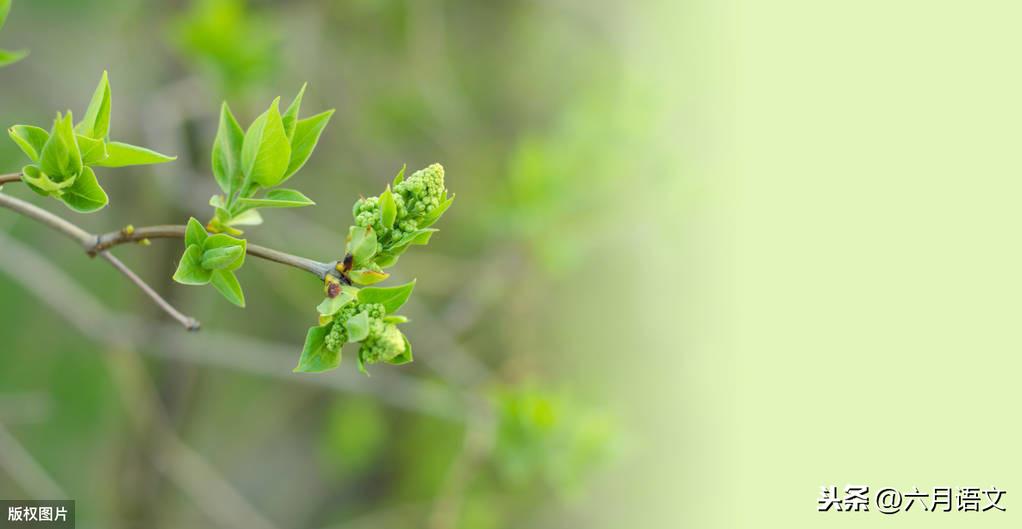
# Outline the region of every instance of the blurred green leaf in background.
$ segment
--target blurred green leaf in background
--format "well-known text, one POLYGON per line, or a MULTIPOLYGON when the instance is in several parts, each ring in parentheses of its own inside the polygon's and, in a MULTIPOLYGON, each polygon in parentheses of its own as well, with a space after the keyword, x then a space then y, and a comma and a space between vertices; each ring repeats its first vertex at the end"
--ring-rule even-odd
POLYGON ((193 0, 187 12, 177 17, 171 25, 171 41, 184 56, 193 60, 220 86, 220 91, 227 96, 236 95, 251 85, 272 77, 280 61, 279 46, 282 38, 279 28, 275 26, 268 15, 249 6, 249 0, 193 0))

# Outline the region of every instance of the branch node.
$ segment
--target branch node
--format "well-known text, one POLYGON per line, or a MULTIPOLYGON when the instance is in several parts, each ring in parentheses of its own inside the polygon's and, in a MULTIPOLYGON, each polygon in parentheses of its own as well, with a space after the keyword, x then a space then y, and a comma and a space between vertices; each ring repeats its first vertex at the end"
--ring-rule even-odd
POLYGON ((94 241, 90 244, 86 245, 86 251, 87 255, 91 258, 95 258, 98 253, 100 247, 102 243, 102 239, 101 235, 94 235, 94 241))

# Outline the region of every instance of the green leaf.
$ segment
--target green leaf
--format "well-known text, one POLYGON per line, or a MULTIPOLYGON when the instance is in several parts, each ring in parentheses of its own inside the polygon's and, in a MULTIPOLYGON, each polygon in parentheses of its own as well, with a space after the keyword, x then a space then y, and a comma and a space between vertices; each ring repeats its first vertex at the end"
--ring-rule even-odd
POLYGON ((22 173, 22 180, 28 184, 34 191, 44 196, 58 195, 64 189, 70 186, 74 183, 74 179, 67 179, 60 182, 55 182, 44 173, 36 165, 28 165, 23 168, 22 173))
POLYGON ((401 239, 396 242, 391 244, 385 253, 375 259, 375 263, 382 268, 386 266, 392 266, 399 256, 405 252, 412 245, 424 245, 428 243, 433 233, 439 231, 431 228, 427 228, 405 234, 401 239))
POLYGON ((232 113, 227 103, 223 102, 221 109, 218 131, 214 143, 212 154, 212 166, 214 177, 221 189, 230 197, 242 185, 243 173, 241 159, 241 155, 244 138, 244 132, 232 113))
POLYGON ((39 127, 24 125, 16 125, 8 129, 10 137, 33 162, 38 162, 43 148, 48 140, 50 135, 46 130, 39 127))
POLYGON ((11 65, 25 58, 30 53, 26 50, 20 50, 12 51, 0 49, 0 67, 11 65))
POLYGON ((433 229, 421 229, 414 232, 408 244, 411 245, 426 245, 429 241, 434 233, 435 233, 439 230, 433 229))
POLYGON ((263 219, 261 215, 257 210, 252 209, 240 213, 229 219, 227 226, 255 226, 263 224, 263 219))
POLYGON ((0 0, 0 29, 2 29, 5 23, 11 7, 11 0, 0 0))
POLYGON ((390 187, 389 185, 379 198, 379 203, 381 210, 381 219, 384 226, 389 229, 393 227, 397 214, 397 207, 390 187))
POLYGON ((211 281, 212 285, 229 301, 236 306, 243 308, 245 307, 245 298, 241 286, 232 270, 220 269, 212 272, 211 281))
MULTIPOLYGON (((12 51, 0 50, 0 67, 15 63, 29 54, 26 50, 12 51)), ((11 5, 11 0, 0 0, 0 28, 4 27, 11 5)))
POLYGON ((76 134, 76 140, 78 143, 84 165, 93 165, 107 158, 108 154, 106 148, 105 141, 98 139, 94 139, 80 134, 76 134))
POLYGON ((204 252, 202 259, 202 266, 207 269, 214 270, 224 269, 236 262, 241 255, 245 253, 245 248, 238 246, 231 246, 211 249, 204 252))
POLYGON ((348 277, 355 283, 361 285, 370 285, 378 283, 385 280, 389 277, 388 273, 365 269, 349 270, 348 277))
POLYGON ((311 155, 317 144, 322 133, 335 110, 329 110, 308 118, 297 121, 290 148, 290 159, 284 177, 285 181, 303 167, 311 155))
POLYGON ((407 168, 407 164, 404 164, 393 180, 392 185, 396 186, 404 180, 404 176, 407 168))
POLYGON ((308 83, 304 83, 297 95, 283 115, 282 120, 286 136, 288 137, 289 141, 293 138, 303 97, 307 87, 308 83))
POLYGON ((400 254, 396 253, 392 250, 389 250, 384 252, 378 253, 374 259, 374 263, 381 268, 387 268, 395 265, 398 261, 400 254))
POLYGON ((285 133, 281 116, 279 112, 279 98, 276 98, 267 111, 258 117, 249 128, 244 139, 242 151, 242 164, 247 180, 267 188, 275 186, 284 180, 291 154, 291 145, 285 133))
POLYGON ((270 208, 288 208, 301 207, 315 205, 315 202, 310 199, 299 191, 290 189, 274 189, 267 192, 263 198, 243 198, 239 200, 239 203, 249 207, 270 208))
POLYGON ((176 282, 187 285, 204 285, 210 283, 212 272, 202 267, 201 260, 203 252, 200 246, 196 244, 191 244, 186 249, 183 255, 173 278, 176 282))
POLYGON ((398 324, 407 323, 410 319, 406 317, 401 315, 386 315, 383 319, 384 323, 393 324, 398 324))
POLYGON ((358 293, 358 299, 360 303, 375 303, 382 304, 387 314, 395 313, 407 300, 410 296, 414 288, 416 281, 411 282, 403 285, 392 287, 371 287, 360 289, 358 293))
POLYGON ((60 197, 69 208, 81 213, 90 213, 100 210, 108 204, 109 200, 107 195, 99 184, 91 167, 85 166, 80 174, 74 180, 72 185, 65 190, 60 197))
POLYGON ((239 268, 243 265, 247 248, 247 240, 235 238, 225 234, 220 233, 209 236, 204 243, 203 248, 204 252, 221 248, 240 247, 242 251, 236 256, 235 260, 224 267, 228 270, 235 270, 239 268))
POLYGON ((455 199, 455 195, 452 195, 441 203, 431 212, 420 221, 419 226, 421 228, 427 228, 433 225, 444 213, 448 209, 455 199))
POLYGON ((329 334, 330 324, 322 326, 313 327, 308 330, 302 353, 297 366, 292 370, 297 373, 301 372, 312 373, 328 371, 338 367, 341 359, 340 352, 331 351, 325 347, 325 338, 329 334))
POLYGON ((360 347, 357 356, 357 364, 359 372, 367 376, 371 376, 370 375, 366 368, 366 363, 364 359, 366 348, 364 345, 360 347))
POLYGON ((60 176, 62 180, 76 176, 82 171, 82 159, 72 128, 72 117, 70 112, 65 117, 58 113, 52 133, 40 153, 40 169, 51 178, 60 176))
POLYGON ((378 248, 377 236, 371 227, 352 227, 349 245, 349 251, 352 255, 356 266, 361 266, 369 262, 376 253, 378 248))
POLYGON ((348 342, 358 342, 367 338, 369 333, 369 321, 367 312, 360 312, 343 323, 348 334, 348 342))
POLYGON ((105 70, 93 95, 83 120, 75 128, 76 133, 98 140, 103 140, 109 137, 111 105, 111 92, 108 78, 108 74, 105 70))
POLYGON ((149 149, 120 142, 107 142, 108 158, 94 164, 94 165, 113 168, 130 166, 160 164, 170 162, 176 160, 177 156, 168 156, 149 149))
POLYGON ((317 307, 317 310, 321 315, 328 316, 335 314, 347 304, 356 299, 357 295, 357 290, 352 287, 343 287, 339 295, 333 298, 326 297, 317 307))
POLYGON ((185 236, 185 246, 198 245, 201 249, 206 240, 209 236, 201 222, 193 217, 188 220, 185 236))
POLYGON ((401 365, 413 362, 412 346, 406 336, 402 332, 402 336, 405 346, 404 351, 393 358, 385 360, 388 363, 392 365, 401 365))

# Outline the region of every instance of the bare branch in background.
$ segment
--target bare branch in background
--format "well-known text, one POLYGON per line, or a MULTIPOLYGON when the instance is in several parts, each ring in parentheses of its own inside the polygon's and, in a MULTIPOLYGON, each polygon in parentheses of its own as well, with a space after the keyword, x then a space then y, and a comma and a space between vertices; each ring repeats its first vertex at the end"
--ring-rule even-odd
POLYGON ((0 268, 29 292, 91 339, 100 343, 116 342, 120 349, 130 349, 142 344, 141 351, 154 356, 188 361, 196 364, 277 378, 291 383, 315 385, 336 391, 370 394, 395 407, 457 421, 465 420, 464 404, 468 397, 439 385, 421 381, 409 376, 385 371, 374 374, 371 380, 353 371, 296 378, 291 371, 293 364, 293 346, 275 344, 225 333, 205 332, 198 334, 182 334, 175 327, 151 323, 114 314, 51 262, 4 232, 0 232, 0 268))
POLYGON ((0 394, 0 423, 14 424, 19 423, 36 423, 44 421, 50 416, 53 406, 53 399, 49 394, 42 391, 34 391, 18 393, 0 394))
POLYGON ((28 494, 32 497, 40 500, 67 499, 67 495, 63 490, 50 476, 42 466, 17 440, 4 426, 0 423, 0 467, 28 494))
POLYGON ((160 443, 155 455, 157 467, 191 498, 206 515, 221 525, 236 527, 240 529, 275 529, 275 525, 263 515, 249 502, 199 454, 182 441, 173 429, 158 399, 155 386, 148 376, 137 352, 131 350, 122 354, 106 355, 105 360, 120 390, 119 394, 136 430, 140 433, 155 430, 158 434, 160 443))
MULTIPOLYGON (((5 250, 0 256, 0 267, 88 336, 105 345, 116 354, 107 356, 132 357, 124 352, 134 351, 133 345, 139 339, 123 329, 137 329, 137 325, 125 326, 126 318, 115 318, 91 296, 47 260, 24 247, 17 241, 0 231, 0 244, 5 250), (37 277, 45 277, 47 281, 39 281, 37 277)), ((159 467, 178 485, 212 518, 221 523, 235 519, 231 525, 241 528, 250 527, 269 529, 275 527, 248 505, 231 485, 180 440, 167 424, 157 425, 167 444, 165 453, 159 455, 159 467), (235 515, 229 519, 225 509, 232 509, 235 515)), ((150 413, 162 416, 161 410, 146 411, 138 409, 138 394, 131 398, 127 398, 125 404, 136 423, 150 413)), ((121 369, 116 362, 133 362, 122 359, 117 361, 107 358, 116 373, 121 369)), ((154 402, 147 396, 146 401, 154 402)))
MULTIPOLYGON (((53 229, 76 241, 86 248, 96 240, 96 236, 64 219, 25 201, 0 193, 0 207, 4 207, 53 229)), ((165 311, 189 330, 196 330, 199 326, 198 321, 181 313, 175 309, 121 262, 105 252, 101 252, 106 260, 138 286, 165 311)))
POLYGON ((490 456, 495 446, 497 421, 492 408, 484 403, 478 403, 472 410, 470 418, 466 423, 462 450, 451 465, 434 505, 433 510, 428 520, 428 529, 456 529, 459 525, 459 517, 462 510, 467 490, 481 463, 490 456))

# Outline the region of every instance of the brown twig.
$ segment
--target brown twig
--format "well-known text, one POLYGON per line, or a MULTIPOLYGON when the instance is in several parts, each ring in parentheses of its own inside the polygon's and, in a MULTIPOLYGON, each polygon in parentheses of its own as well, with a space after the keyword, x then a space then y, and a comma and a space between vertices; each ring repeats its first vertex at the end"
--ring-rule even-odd
MULTIPOLYGON (((0 207, 4 207, 47 226, 78 242, 86 248, 96 240, 96 236, 66 220, 25 201, 0 193, 0 207)), ((181 313, 171 305, 114 256, 105 252, 101 252, 106 260, 138 286, 166 312, 189 330, 196 330, 200 327, 198 321, 181 313)))
POLYGON ((199 321, 180 312, 162 297, 151 287, 140 278, 128 267, 116 257, 109 253, 104 251, 99 253, 103 258, 110 262, 112 266, 124 275, 141 289, 145 293, 163 310, 190 331, 197 331, 200 327, 199 321))
MULTIPOLYGON (((86 245, 86 250, 91 256, 119 245, 134 242, 140 242, 145 240, 170 238, 175 239, 183 239, 187 228, 182 225, 159 225, 155 226, 136 228, 128 228, 100 235, 89 245, 86 245)), ((300 269, 313 274, 322 280, 328 274, 335 269, 335 263, 325 263, 283 252, 254 244, 247 244, 247 254, 260 258, 300 269)))
POLYGON ((17 182, 21 180, 21 173, 14 173, 8 174, 0 175, 0 186, 1 186, 7 183, 17 182))
MULTIPOLYGON (((158 226, 125 229, 100 235, 93 234, 70 222, 31 203, 0 193, 0 206, 40 223, 78 242, 90 256, 100 255, 141 289, 163 310, 187 329, 193 331, 199 329, 200 325, 197 320, 182 313, 170 304, 128 267, 108 251, 111 247, 131 242, 139 242, 157 238, 184 238, 186 226, 158 226)), ((322 279, 331 274, 336 274, 336 263, 325 263, 253 244, 247 244, 247 254, 260 258, 304 270, 322 279)), ((21 175, 5 175, 0 178, 0 182, 17 181, 21 175)))
POLYGON ((371 381, 354 370, 344 370, 331 377, 294 377, 292 372, 294 344, 280 344, 223 332, 212 331, 186 337, 170 324, 163 325, 112 311, 63 271, 33 249, 0 230, 0 273, 6 275, 86 337, 120 351, 136 350, 156 358, 189 363, 207 369, 219 369, 282 381, 291 384, 299 383, 336 392, 370 394, 382 402, 401 409, 433 416, 458 423, 466 419, 465 405, 474 398, 449 386, 434 384, 392 371, 383 370, 373 374, 371 381))

